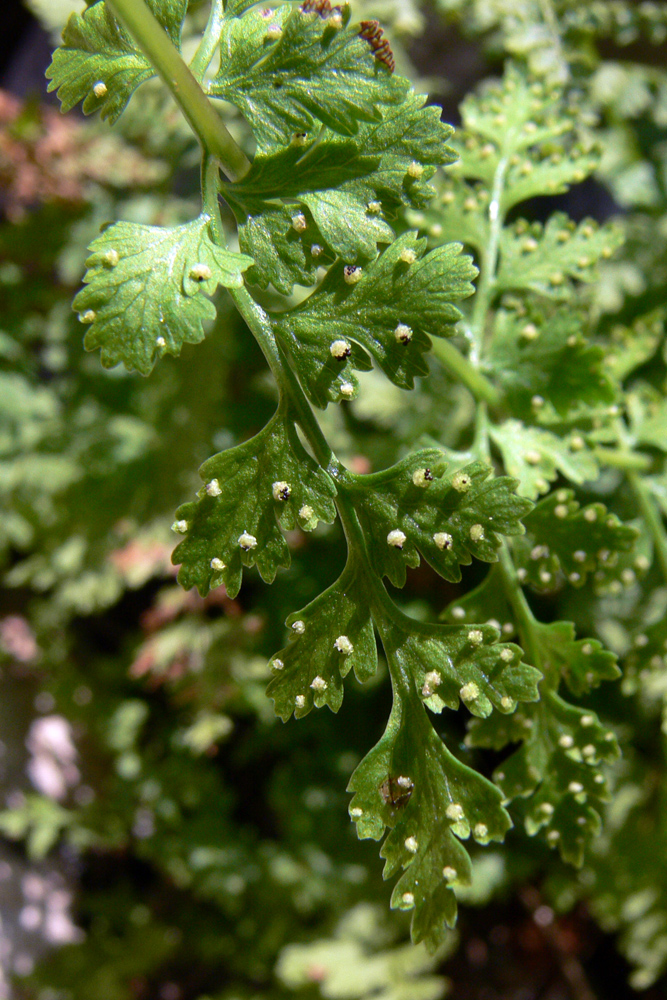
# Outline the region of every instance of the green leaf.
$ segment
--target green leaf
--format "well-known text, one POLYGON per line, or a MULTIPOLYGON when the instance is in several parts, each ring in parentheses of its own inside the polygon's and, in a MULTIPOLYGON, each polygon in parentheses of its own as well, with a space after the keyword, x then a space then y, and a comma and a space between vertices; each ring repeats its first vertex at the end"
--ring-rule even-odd
MULTIPOLYGON (((530 78, 523 69, 510 63, 503 80, 485 84, 478 95, 470 95, 461 106, 464 127, 461 139, 452 143, 461 158, 448 172, 438 207, 407 216, 411 224, 423 225, 434 241, 457 239, 483 254, 490 238, 491 218, 504 218, 519 203, 533 197, 565 192, 570 184, 582 182, 598 165, 599 155, 574 137, 575 112, 564 107, 562 90, 530 78)), ((596 278, 594 264, 600 256, 610 256, 622 240, 620 229, 609 226, 599 230, 589 221, 577 229, 561 214, 554 215, 544 229, 537 222, 531 226, 523 220, 501 230, 500 263, 493 291, 529 289, 557 300, 573 296, 573 280, 592 281, 596 278)))
POLYGON ((526 535, 514 542, 513 549, 515 563, 519 569, 520 579, 537 590, 554 590, 564 577, 577 588, 583 586, 589 574, 607 570, 617 562, 619 553, 631 551, 638 535, 635 528, 624 524, 600 502, 581 508, 570 490, 559 490, 536 505, 524 519, 526 535))
POLYGON ((575 696, 580 697, 588 693, 604 681, 616 680, 620 675, 615 654, 603 648, 601 643, 592 639, 576 640, 573 622, 558 621, 547 624, 538 623, 535 627, 535 634, 539 645, 542 664, 547 680, 555 689, 562 678, 575 696))
MULTIPOLYGON (((382 120, 376 123, 362 124, 356 141, 361 151, 367 155, 379 157, 379 164, 367 184, 377 198, 390 208, 399 206, 424 207, 434 195, 434 189, 428 182, 433 177, 436 167, 453 163, 457 156, 456 151, 446 144, 453 132, 453 128, 440 120, 440 108, 426 105, 427 96, 410 91, 401 104, 382 108, 382 120)), ((355 182, 345 182, 343 189, 355 189, 362 184, 355 182)))
POLYGON ((318 265, 329 262, 327 250, 350 263, 376 257, 378 243, 391 243, 395 233, 384 216, 401 204, 416 206, 425 204, 434 192, 427 182, 437 166, 451 162, 455 154, 445 143, 452 130, 440 121, 437 108, 424 107, 425 97, 411 93, 398 108, 384 108, 381 122, 361 125, 355 141, 344 141, 323 131, 311 141, 299 136, 297 143, 257 156, 247 176, 239 183, 223 186, 223 193, 233 207, 239 222, 241 248, 255 258, 256 266, 248 277, 265 288, 271 281, 278 290, 289 294, 294 283, 314 284, 318 265), (298 199, 301 207, 278 208, 273 200, 277 197, 298 199))
POLYGON ((391 243, 394 238, 394 231, 381 216, 369 211, 367 199, 363 198, 359 200, 353 197, 345 190, 330 190, 302 196, 301 201, 309 210, 325 241, 337 255, 349 263, 355 263, 361 258, 372 259, 377 255, 377 243, 391 243))
POLYGON ((387 575, 395 586, 404 586, 407 566, 419 566, 419 552, 435 570, 446 579, 455 582, 461 579, 460 565, 470 565, 473 555, 484 562, 495 562, 501 542, 500 535, 514 535, 523 533, 521 519, 530 509, 530 502, 515 495, 516 482, 505 477, 488 479, 492 470, 481 463, 474 463, 443 479, 442 454, 435 450, 426 450, 414 454, 388 470, 368 476, 356 476, 347 490, 352 494, 376 572, 381 576, 387 575))
POLYGON ((355 140, 343 140, 335 135, 318 137, 312 140, 299 139, 285 147, 257 154, 247 174, 238 183, 222 183, 221 188, 226 198, 242 204, 249 199, 271 200, 275 198, 296 198, 306 193, 339 189, 346 181, 375 174, 381 158, 355 140))
POLYGON ((457 906, 451 887, 470 883, 470 859, 456 838, 474 837, 480 844, 503 838, 510 823, 494 787, 474 771, 459 762, 445 747, 427 720, 419 701, 436 713, 447 707, 455 711, 462 701, 471 713, 486 718, 494 707, 504 714, 515 710, 517 701, 537 701, 540 672, 521 662, 521 651, 515 646, 497 643, 498 630, 491 625, 467 627, 420 624, 393 609, 390 616, 380 615, 378 626, 394 683, 394 703, 385 735, 354 771, 348 789, 356 793, 349 808, 360 838, 381 839, 387 826, 391 831, 380 852, 386 858, 385 879, 406 868, 392 894, 392 906, 414 911, 412 926, 413 941, 425 941, 431 951, 441 943, 445 924, 453 925, 457 906))
POLYGON ((346 26, 350 8, 345 7, 342 17, 321 17, 317 12, 305 13, 286 4, 270 11, 252 10, 240 18, 226 18, 221 41, 221 67, 210 87, 211 95, 234 103, 246 117, 262 151, 288 143, 295 132, 311 132, 317 121, 343 136, 355 135, 360 121, 380 120, 379 106, 399 103, 407 93, 408 82, 392 75, 375 60, 368 44, 359 36, 356 28, 346 26))
POLYGON ((512 227, 503 229, 501 240, 501 261, 497 279, 497 290, 526 289, 555 300, 566 300, 572 297, 574 289, 571 281, 592 282, 597 276, 594 265, 601 257, 610 258, 623 241, 622 229, 613 223, 600 226, 593 220, 586 220, 577 226, 561 213, 554 213, 543 228, 539 223, 528 224, 522 219, 512 227))
MULTIPOLYGON (((501 764, 493 776, 507 798, 529 797, 524 820, 526 831, 531 836, 542 834, 551 847, 558 847, 564 860, 577 866, 581 865, 586 847, 599 832, 601 803, 609 798, 606 779, 601 764, 617 759, 619 752, 615 734, 605 729, 594 712, 569 705, 552 690, 543 691, 539 705, 529 706, 512 716, 494 716, 484 720, 472 720, 467 740, 471 746, 500 749, 508 744, 522 742, 522 746, 501 764)), ((559 633, 550 626, 541 626, 542 630, 551 629, 551 636, 556 640, 559 633)))
MULTIPOLYGON (((57 90, 64 113, 81 101, 84 113, 91 114, 100 109, 102 117, 114 122, 121 115, 134 91, 144 82, 156 74, 151 63, 116 19, 103 1, 88 7, 82 14, 72 13, 63 32, 63 45, 56 50, 46 75, 50 80, 48 91, 57 90)), ((189 0, 147 0, 148 5, 175 44, 180 48, 181 31, 189 0)))
POLYGON ((615 387, 603 371, 604 353, 603 348, 587 343, 581 332, 586 324, 584 316, 570 310, 560 310, 545 318, 538 315, 519 315, 508 310, 499 310, 496 316, 494 334, 484 360, 486 369, 493 374, 496 382, 505 394, 514 414, 524 419, 531 418, 533 398, 537 395, 550 402, 561 416, 585 404, 612 403, 615 398, 615 387))
POLYGON ((252 265, 252 258, 223 249, 214 242, 209 215, 202 215, 189 223, 171 229, 120 222, 108 228, 90 247, 92 255, 87 261, 86 287, 75 297, 74 306, 83 322, 91 324, 85 339, 86 350, 102 349, 102 365, 110 367, 122 361, 129 370, 136 370, 145 375, 151 371, 157 359, 165 353, 178 355, 184 343, 199 343, 204 337, 203 322, 213 320, 217 311, 209 299, 219 286, 240 287, 243 282, 242 272, 252 265))
MULTIPOLYGON (((572 120, 554 113, 562 97, 562 87, 546 86, 539 80, 531 80, 519 64, 509 61, 502 80, 485 80, 476 93, 468 94, 461 105, 461 114, 464 130, 510 152, 522 152, 555 139, 572 129, 572 120)), ((492 179, 497 169, 497 153, 490 149, 480 149, 475 145, 468 144, 465 148, 465 174, 484 180, 492 179)))
POLYGON ((223 582, 230 597, 235 597, 240 589, 243 566, 256 565, 265 582, 273 582, 278 568, 290 566, 289 550, 280 529, 289 530, 298 526, 311 531, 320 520, 330 523, 335 519, 335 486, 328 474, 319 468, 300 443, 294 425, 281 407, 263 430, 251 440, 211 458, 199 470, 206 485, 199 491, 197 501, 185 504, 177 511, 174 529, 188 537, 176 547, 172 557, 174 564, 182 564, 178 579, 187 590, 196 585, 203 596, 223 582))
POLYGON ((239 17, 247 10, 256 5, 257 0, 226 0, 225 7, 225 17, 239 17))
POLYGON ((294 207, 277 204, 250 203, 245 206, 249 214, 239 222, 239 242, 241 250, 254 259, 254 266, 247 271, 247 280, 265 289, 271 282, 281 294, 290 295, 295 284, 310 286, 316 283, 319 266, 332 263, 334 255, 325 245, 322 237, 311 220, 305 231, 297 233, 293 221, 300 213, 295 213, 294 207))
MULTIPOLYGON (((394 610, 394 627, 382 627, 383 643, 392 661, 404 677, 410 677, 426 706, 438 714, 446 707, 457 711, 462 700, 472 714, 485 717, 495 708, 504 713, 515 711, 517 701, 538 700, 537 683, 541 675, 537 670, 521 662, 521 650, 515 646, 497 643, 498 629, 489 624, 472 628, 418 623, 394 610)), ((343 696, 342 680, 353 666, 360 682, 368 680, 376 671, 377 654, 368 599, 369 583, 349 566, 338 582, 302 611, 293 613, 286 623, 293 629, 293 639, 270 661, 274 674, 267 691, 275 701, 277 714, 285 721, 293 714, 299 718, 327 703, 334 712, 339 710, 343 696)))
POLYGON ((585 694, 605 680, 616 679, 619 675, 615 656, 594 639, 577 640, 572 622, 558 621, 550 624, 532 623, 531 634, 534 651, 544 672, 539 704, 526 706, 512 716, 495 715, 487 719, 476 719, 471 722, 466 742, 471 746, 500 750, 509 744, 522 743, 521 747, 501 764, 493 776, 508 800, 529 797, 525 810, 525 827, 530 836, 543 832, 550 846, 558 846, 563 859, 575 865, 581 865, 587 843, 600 831, 600 803, 608 797, 606 779, 601 764, 616 759, 619 753, 615 734, 605 729, 594 712, 567 704, 556 692, 562 677, 575 695, 585 694))
POLYGON ((488 623, 471 627, 457 625, 430 625, 395 615, 395 629, 382 628, 382 638, 387 654, 404 676, 411 678, 427 707, 437 714, 445 708, 456 711, 462 702, 471 714, 483 718, 491 714, 493 708, 505 714, 514 712, 517 702, 538 701, 537 684, 542 675, 538 670, 522 662, 522 652, 518 646, 498 643, 499 629, 488 623))
POLYGON ((424 941, 431 951, 443 941, 446 925, 452 926, 456 917, 456 902, 453 885, 469 885, 471 877, 470 858, 458 838, 468 838, 471 832, 480 843, 503 839, 512 822, 501 804, 501 794, 492 784, 456 759, 437 736, 421 707, 413 698, 398 696, 395 700, 387 728, 380 741, 361 762, 350 779, 348 790, 355 793, 350 805, 350 815, 356 823, 359 838, 380 840, 388 826, 390 831, 380 852, 386 860, 384 877, 389 878, 404 870, 392 894, 392 907, 413 911, 412 934, 414 942, 424 941))
POLYGON ((335 186, 344 180, 362 173, 371 175, 379 159, 360 155, 352 142, 313 142, 306 150, 293 146, 256 158, 250 172, 241 183, 223 187, 224 194, 234 209, 239 223, 240 248, 254 257, 255 264, 248 277, 265 289, 271 281, 282 294, 290 294, 294 284, 312 285, 317 280, 317 267, 330 263, 337 254, 354 261, 360 255, 371 258, 376 256, 378 242, 391 242, 394 232, 383 220, 369 213, 367 204, 354 199, 335 186), (300 205, 281 206, 261 199, 275 196, 299 198, 300 205))
POLYGON ((348 263, 355 263, 361 256, 370 259, 376 256, 376 242, 392 242, 395 234, 387 220, 399 206, 423 207, 436 192, 428 183, 438 166, 450 163, 455 159, 455 152, 445 144, 451 133, 451 128, 439 121, 438 108, 424 107, 425 97, 411 92, 401 106, 382 109, 383 117, 379 123, 361 125, 356 141, 360 152, 377 159, 373 171, 345 181, 334 191, 309 195, 303 199, 331 247, 348 263))
POLYGON ((618 323, 612 328, 609 341, 606 347, 605 367, 607 372, 617 383, 621 383, 630 373, 650 360, 655 354, 664 337, 666 312, 664 308, 660 308, 634 320, 629 327, 618 323))
POLYGON ((368 680, 377 670, 377 650, 373 626, 366 598, 367 588, 365 581, 348 568, 336 583, 301 611, 291 614, 286 623, 293 631, 288 645, 272 658, 270 665, 275 673, 266 692, 274 700, 276 713, 286 722, 293 713, 298 718, 305 716, 314 706, 319 708, 326 704, 336 713, 343 701, 343 679, 353 667, 359 681, 368 680))
MULTIPOLYGON (((571 143, 564 143, 554 149, 554 143, 546 142, 542 145, 528 150, 524 158, 517 164, 513 163, 508 172, 505 189, 501 198, 501 211, 508 212, 517 205, 529 199, 547 194, 551 196, 566 193, 572 185, 581 183, 599 167, 600 156, 597 150, 583 149, 571 143)), ((558 124, 563 127, 562 117, 558 124)))
POLYGON ((357 385, 353 369, 368 370, 370 363, 365 351, 371 354, 388 377, 399 387, 411 389, 416 375, 424 374, 427 370, 423 355, 430 345, 428 334, 447 337, 461 313, 451 303, 472 294, 471 280, 477 273, 469 258, 461 255, 461 245, 451 244, 426 253, 426 241, 409 232, 398 239, 367 267, 353 269, 347 278, 344 264, 340 262, 331 269, 318 289, 300 305, 273 318, 275 330, 288 346, 304 388, 314 404, 323 408, 330 401, 350 397, 340 391, 343 385, 357 385))
POLYGON ((533 499, 548 491, 550 482, 554 481, 560 473, 576 485, 598 478, 598 462, 578 434, 565 438, 543 428, 527 426, 516 420, 509 420, 500 425, 493 425, 490 429, 491 437, 501 453, 505 468, 509 474, 519 480, 519 493, 533 499))
POLYGON ((657 608, 650 606, 645 610, 655 618, 656 611, 661 617, 647 625, 645 621, 633 622, 632 634, 632 645, 624 659, 623 693, 627 696, 638 695, 641 705, 662 708, 662 733, 667 732, 667 686, 665 682, 665 655, 667 651, 667 617, 664 613, 664 600, 661 606, 654 598, 653 605, 658 604, 657 608))
POLYGON ((408 221, 415 226, 424 226, 436 246, 455 240, 459 241, 481 254, 489 240, 489 230, 488 207, 490 196, 486 189, 473 186, 457 178, 450 178, 451 169, 440 189, 438 200, 423 213, 408 213, 408 221))
POLYGON ((505 594, 500 570, 498 566, 492 566, 480 585, 454 600, 445 608, 440 617, 444 621, 457 624, 472 623, 483 621, 501 630, 504 639, 509 638, 516 633, 513 615, 505 594))

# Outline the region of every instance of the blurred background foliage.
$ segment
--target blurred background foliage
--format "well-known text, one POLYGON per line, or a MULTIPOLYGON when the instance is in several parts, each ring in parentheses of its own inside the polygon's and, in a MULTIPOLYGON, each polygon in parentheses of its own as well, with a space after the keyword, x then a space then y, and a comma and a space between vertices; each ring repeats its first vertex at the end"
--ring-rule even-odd
MULTIPOLYGON (((32 31, 5 81, 24 94, 0 93, 0 559, 0 632, 2 751, 0 997, 35 1000, 279 1000, 283 998, 359 1000, 560 1000, 632 996, 661 997, 667 984, 667 819, 664 721, 665 669, 659 650, 666 637, 667 592, 655 572, 627 587, 548 594, 538 599, 543 619, 571 618, 583 633, 598 636, 623 657, 624 680, 590 696, 590 704, 616 727, 625 748, 601 838, 578 873, 528 837, 519 822, 502 849, 476 849, 474 886, 461 895, 460 927, 434 959, 407 944, 407 916, 390 912, 374 845, 357 841, 347 814, 346 782, 366 747, 380 735, 390 702, 384 673, 363 689, 353 681, 340 719, 325 711, 283 726, 265 695, 268 658, 282 642, 285 617, 329 585, 342 558, 336 525, 289 538, 299 556, 269 589, 252 573, 234 602, 220 588, 205 599, 179 590, 170 563, 173 511, 199 485, 196 470, 204 458, 259 431, 272 412, 276 395, 260 355, 228 301, 221 295, 216 327, 202 344, 164 359, 149 379, 100 367, 99 357, 82 352, 82 329, 71 309, 90 242, 104 224, 119 217, 148 224, 180 223, 197 212, 197 146, 158 82, 149 82, 113 129, 73 114, 62 118, 37 79, 18 85, 17 60, 49 49, 32 31)), ((660 408, 665 386, 662 313, 667 265, 667 4, 608 0, 358 0, 355 16, 378 17, 387 26, 401 70, 431 92, 454 124, 462 96, 513 57, 576 94, 586 127, 604 154, 597 176, 563 196, 535 199, 528 208, 535 220, 564 207, 574 217, 618 218, 627 242, 593 288, 600 331, 616 349, 611 364, 640 363, 631 394, 636 412, 656 411, 655 448, 667 437, 660 408)), ((325 411, 322 423, 334 450, 356 471, 378 470, 398 460, 418 441, 462 447, 474 416, 472 400, 435 362, 414 393, 404 393, 370 372, 359 401, 325 411)), ((416 617, 432 619, 485 575, 478 564, 454 587, 422 565, 398 599, 416 617)), ((56 32, 78 0, 27 0, 46 32, 56 32)), ((584 495, 635 517, 612 473, 584 495)), ((189 30, 194 37, 206 19, 206 4, 191 3, 189 30)), ((463 720, 454 719, 450 735, 466 759, 463 720)), ((667 515, 667 475, 655 482, 667 515)), ((242 127, 227 109, 232 132, 242 127)))

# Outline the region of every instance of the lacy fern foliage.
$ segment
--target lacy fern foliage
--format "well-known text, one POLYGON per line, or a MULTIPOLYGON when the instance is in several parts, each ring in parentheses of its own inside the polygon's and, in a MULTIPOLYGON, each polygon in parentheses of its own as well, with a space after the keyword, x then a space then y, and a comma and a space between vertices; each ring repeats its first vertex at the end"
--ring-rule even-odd
MULTIPOLYGON (((617 424, 622 355, 612 359, 596 332, 597 314, 588 289, 624 239, 618 224, 574 223, 559 211, 542 224, 520 217, 528 199, 564 193, 597 170, 601 152, 577 119, 575 99, 562 80, 510 61, 504 77, 465 99, 458 136, 394 68, 393 54, 378 25, 354 23, 349 7, 320 0, 261 9, 244 0, 216 3, 192 67, 202 89, 176 96, 202 147, 202 215, 174 229, 116 223, 92 244, 85 286, 74 305, 89 328, 85 347, 101 349, 103 362, 148 374, 159 357, 201 340, 216 311, 211 299, 222 286, 260 347, 277 386, 278 408, 263 430, 203 463, 198 498, 179 507, 173 529, 183 537, 173 555, 183 587, 238 595, 244 570, 254 566, 267 584, 290 564, 290 534, 339 520, 348 552, 340 578, 287 618, 288 640, 270 661, 269 695, 284 722, 325 706, 337 713, 350 671, 363 683, 377 672, 379 638, 391 677, 393 704, 385 733, 352 775, 350 812, 360 838, 382 839, 386 878, 398 876, 391 905, 412 912, 412 937, 436 949, 456 914, 456 888, 470 883, 471 861, 463 841, 501 841, 515 818, 569 862, 581 865, 609 793, 605 767, 619 755, 616 736, 590 708, 564 700, 564 686, 575 700, 618 675, 615 655, 566 620, 539 621, 528 595, 553 595, 594 581, 600 589, 625 585, 638 532, 596 500, 579 502, 573 489, 596 479, 608 452, 637 443, 667 452, 664 405, 650 386, 636 394, 626 437, 617 424), (354 473, 335 456, 310 405, 349 413, 373 367, 403 391, 428 374, 431 350, 476 400, 475 427, 453 447, 447 433, 380 472, 354 473), (462 565, 493 564, 481 584, 449 605, 439 625, 409 618, 384 586, 402 587, 422 558, 445 581, 460 583, 462 565), (473 753, 463 762, 445 712, 463 708, 471 717, 467 744, 504 753, 491 783, 473 753), (241 151, 212 108, 216 99, 234 106, 241 151), (220 65, 209 80, 206 73, 216 51, 220 65), (253 162, 237 169, 255 143, 253 162)), ((130 0, 103 0, 71 19, 49 72, 65 109, 77 103, 115 120, 143 80, 183 66, 177 51, 186 3, 150 0, 161 45, 151 48, 151 20, 132 39, 130 0)), ((664 500, 664 481, 657 478, 649 488, 664 500)), ((657 349, 653 339, 635 364, 657 349)))

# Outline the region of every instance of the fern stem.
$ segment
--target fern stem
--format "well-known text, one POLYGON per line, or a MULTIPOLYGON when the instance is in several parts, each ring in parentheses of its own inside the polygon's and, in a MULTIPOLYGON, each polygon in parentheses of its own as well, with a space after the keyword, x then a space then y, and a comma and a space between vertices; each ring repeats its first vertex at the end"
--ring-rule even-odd
POLYGON ((662 517, 656 504, 648 489, 636 471, 626 471, 627 480, 634 494, 653 541, 657 560, 666 583, 667 583, 667 532, 662 517))
POLYGON ((219 45, 224 21, 224 0, 213 0, 207 25, 199 46, 190 64, 190 70, 197 80, 201 81, 208 68, 219 45))
POLYGON ((626 471, 646 472, 651 468, 652 462, 648 456, 641 453, 623 449, 612 449, 601 447, 597 447, 594 451, 595 456, 602 464, 626 471))
POLYGON ((240 179, 250 170, 250 162, 228 131, 164 29, 142 0, 107 0, 109 7, 116 17, 123 23, 164 81, 203 147, 218 160, 227 176, 234 182, 240 179))
POLYGON ((433 341, 433 351, 446 370, 464 384, 478 402, 484 402, 493 407, 499 404, 501 395, 495 386, 462 354, 447 340, 438 339, 433 341))
POLYGON ((536 621, 518 579, 512 557, 507 542, 503 542, 499 555, 499 562, 505 593, 516 618, 519 631, 525 651, 534 666, 539 669, 543 670, 539 649, 534 630, 536 621))
POLYGON ((221 217, 218 191, 220 174, 218 161, 209 153, 205 150, 202 157, 201 172, 202 203, 204 211, 208 213, 213 221, 213 225, 218 245, 227 248, 227 240, 221 217))
POLYGON ((482 256, 481 267, 481 277, 476 294, 471 324, 471 331, 476 348, 477 355, 481 355, 487 316, 494 294, 503 221, 500 206, 509 160, 508 156, 503 156, 500 160, 495 172, 488 212, 489 222, 489 239, 482 256))
MULTIPOLYGON (((382 582, 377 576, 367 549, 364 535, 352 500, 345 488, 346 470, 337 459, 325 438, 300 384, 288 361, 284 351, 276 339, 267 314, 254 300, 245 287, 229 291, 240 313, 258 342, 281 392, 289 399, 296 419, 301 427, 319 465, 329 473, 336 483, 338 490, 335 502, 345 534, 349 551, 363 564, 369 590, 368 598, 375 612, 376 624, 389 624, 398 613, 382 582)), ((393 680, 400 686, 405 686, 407 680, 392 673, 393 680)))
POLYGON ((335 457, 326 440, 296 377, 274 335, 269 318, 264 310, 258 305, 245 287, 230 290, 231 296, 243 318, 254 335, 280 389, 290 401, 297 419, 311 447, 317 462, 336 479, 340 477, 342 468, 335 457))
POLYGON ((487 404, 482 402, 478 407, 475 418, 475 448, 481 460, 490 465, 491 459, 489 433, 489 426, 488 409, 487 404))

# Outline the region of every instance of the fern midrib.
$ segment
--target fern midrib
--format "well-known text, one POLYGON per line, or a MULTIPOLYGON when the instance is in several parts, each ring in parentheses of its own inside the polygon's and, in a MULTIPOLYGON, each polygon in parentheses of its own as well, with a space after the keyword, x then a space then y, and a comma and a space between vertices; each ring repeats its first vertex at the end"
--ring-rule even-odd
POLYGON ((250 162, 241 148, 235 141, 208 100, 197 80, 156 18, 143 0, 107 0, 109 8, 130 33, 169 89, 205 151, 216 157, 227 175, 233 180, 243 178, 250 168, 250 162))
POLYGON ((501 210, 501 201, 506 176, 509 165, 509 154, 506 148, 496 167, 488 210, 489 228, 489 241, 482 255, 481 268, 481 278, 476 295, 471 324, 471 332, 476 351, 475 361, 478 362, 483 352, 484 337, 488 315, 495 292, 501 235, 505 215, 501 210))
POLYGON ((626 470, 626 477, 645 521, 653 542, 657 559, 664 579, 667 585, 667 533, 663 519, 650 492, 637 472, 633 470, 626 470))

